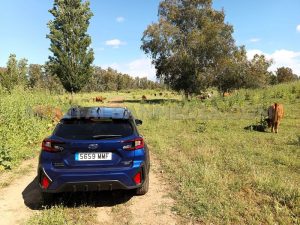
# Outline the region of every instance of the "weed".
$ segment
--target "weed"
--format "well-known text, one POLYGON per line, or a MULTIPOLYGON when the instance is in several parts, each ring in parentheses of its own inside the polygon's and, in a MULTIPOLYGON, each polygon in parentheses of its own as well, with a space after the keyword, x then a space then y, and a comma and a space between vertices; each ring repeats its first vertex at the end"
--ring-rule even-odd
POLYGON ((206 131, 207 127, 207 123, 205 122, 202 122, 198 123, 198 125, 196 131, 197 132, 202 133, 206 131))
POLYGON ((38 225, 59 224, 64 224, 69 225, 73 224, 80 225, 91 225, 97 223, 95 211, 91 208, 89 207, 67 208, 66 208, 62 206, 55 206, 51 208, 43 210, 41 213, 38 213, 31 217, 27 222, 28 225, 38 225))
POLYGON ((10 153, 10 149, 8 148, 3 147, 5 146, 0 146, 0 171, 1 171, 3 167, 4 171, 6 169, 11 169, 11 161, 12 159, 10 153))

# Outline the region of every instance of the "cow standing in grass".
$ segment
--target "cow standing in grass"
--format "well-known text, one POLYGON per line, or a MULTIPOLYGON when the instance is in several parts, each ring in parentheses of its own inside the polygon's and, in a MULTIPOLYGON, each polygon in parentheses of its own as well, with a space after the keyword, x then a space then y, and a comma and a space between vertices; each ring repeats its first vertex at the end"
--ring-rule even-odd
POLYGON ((283 118, 284 113, 283 106, 282 104, 275 103, 269 107, 268 110, 268 116, 267 123, 268 121, 268 126, 271 127, 271 132, 279 133, 278 132, 278 127, 282 118, 283 118))

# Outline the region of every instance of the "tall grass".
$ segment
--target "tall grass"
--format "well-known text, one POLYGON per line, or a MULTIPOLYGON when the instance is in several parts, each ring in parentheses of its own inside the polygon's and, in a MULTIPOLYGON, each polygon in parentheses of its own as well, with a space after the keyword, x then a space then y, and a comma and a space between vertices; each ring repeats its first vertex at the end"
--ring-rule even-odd
POLYGON ((49 93, 41 91, 40 92, 24 90, 22 87, 16 87, 10 94, 4 91, 0 91, 1 98, 0 99, 0 171, 2 170, 11 168, 19 164, 24 159, 29 158, 35 155, 39 149, 39 146, 42 138, 48 134, 51 121, 48 119, 41 119, 35 116, 33 112, 33 107, 37 105, 49 105, 62 107, 60 106, 65 104, 58 97, 50 95, 49 93))

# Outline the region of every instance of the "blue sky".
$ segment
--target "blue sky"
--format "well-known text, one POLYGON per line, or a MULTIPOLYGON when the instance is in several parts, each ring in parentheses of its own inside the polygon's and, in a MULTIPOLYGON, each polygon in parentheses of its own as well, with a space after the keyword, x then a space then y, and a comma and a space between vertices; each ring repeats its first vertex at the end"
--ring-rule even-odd
MULTIPOLYGON (((289 66, 300 76, 300 0, 254 0, 250 1, 230 0, 214 0, 214 7, 218 9, 224 9, 226 14, 226 21, 234 26, 234 37, 238 45, 245 45, 250 57, 257 53, 261 53, 274 60, 273 70, 280 66, 289 66)), ((91 9, 94 14, 88 31, 92 38, 92 46, 95 52, 95 59, 94 64, 103 67, 112 67, 122 72, 141 77, 146 76, 154 80, 155 71, 151 65, 150 60, 140 49, 142 33, 151 22, 157 21, 157 11, 160 0, 91 0, 91 9)), ((49 56, 49 40, 45 39, 48 32, 47 23, 51 18, 49 11, 53 4, 53 0, 0 0, 1 5, 0 12, 0 66, 5 66, 10 53, 15 53, 18 59, 27 58, 29 62, 43 64, 49 56)))

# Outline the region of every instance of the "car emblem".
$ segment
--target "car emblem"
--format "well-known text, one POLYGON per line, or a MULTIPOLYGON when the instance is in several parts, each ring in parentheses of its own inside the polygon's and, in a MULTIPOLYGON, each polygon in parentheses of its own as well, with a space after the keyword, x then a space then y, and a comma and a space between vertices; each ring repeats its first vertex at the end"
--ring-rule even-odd
POLYGON ((98 144, 89 144, 88 148, 93 150, 98 148, 98 144))

